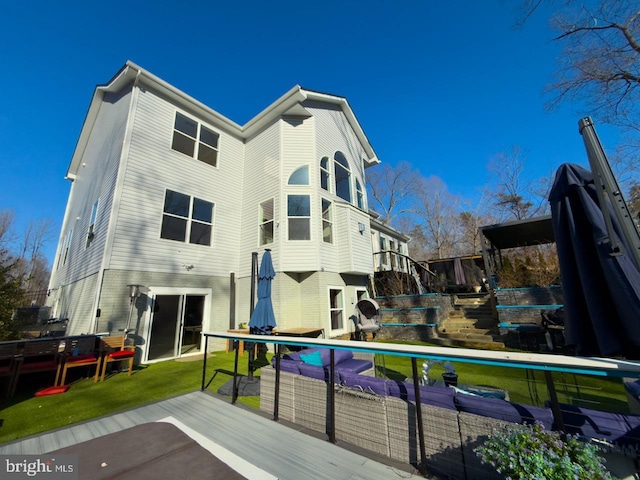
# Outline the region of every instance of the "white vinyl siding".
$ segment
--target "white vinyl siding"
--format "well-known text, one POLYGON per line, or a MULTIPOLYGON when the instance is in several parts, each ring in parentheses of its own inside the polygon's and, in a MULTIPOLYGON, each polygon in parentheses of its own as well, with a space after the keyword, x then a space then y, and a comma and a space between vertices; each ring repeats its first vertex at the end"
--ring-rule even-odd
POLYGON ((184 273, 186 266, 194 265, 190 272, 199 275, 226 275, 237 268, 239 253, 237 246, 240 240, 239 207, 242 203, 242 188, 244 145, 240 139, 228 133, 221 140, 219 165, 215 169, 199 161, 188 161, 183 154, 173 151, 169 145, 174 124, 175 109, 172 105, 157 97, 151 89, 141 89, 138 100, 134 126, 127 162, 127 172, 124 178, 112 253, 109 268, 128 269, 135 268, 148 271, 184 273), (192 197, 205 199, 215 204, 215 229, 226 232, 223 237, 214 234, 210 249, 186 243, 180 245, 160 239, 164 194, 167 189, 187 194, 192 197))
MULTIPOLYGON (((120 166, 127 120, 131 99, 131 91, 126 91, 119 94, 107 93, 97 115, 92 133, 85 149, 81 168, 72 184, 63 224, 63 232, 74 230, 73 238, 68 254, 67 264, 61 268, 53 269, 50 285, 70 284, 97 272, 102 264, 108 230, 112 227, 109 223, 114 201, 114 192, 120 166), (89 230, 92 216, 91 211, 99 198, 99 208, 93 229, 95 235, 91 242, 91 248, 87 248, 87 238, 86 234, 89 230)), ((94 301, 94 292, 84 292, 94 301)), ((63 250, 66 242, 62 241, 59 247, 63 250)))

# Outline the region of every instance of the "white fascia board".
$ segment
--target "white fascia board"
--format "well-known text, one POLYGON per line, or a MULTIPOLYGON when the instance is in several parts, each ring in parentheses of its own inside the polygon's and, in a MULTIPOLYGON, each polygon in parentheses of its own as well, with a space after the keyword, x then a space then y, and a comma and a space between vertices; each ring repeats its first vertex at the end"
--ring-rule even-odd
POLYGON ((305 93, 298 84, 291 89, 250 120, 241 128, 245 139, 250 138, 272 122, 277 119, 282 115, 295 108, 307 98, 305 93))
POLYGON ((405 242, 409 242, 412 238, 400 232, 392 227, 381 222, 373 218, 370 218, 371 229, 379 232, 389 236, 395 238, 399 239, 405 242))

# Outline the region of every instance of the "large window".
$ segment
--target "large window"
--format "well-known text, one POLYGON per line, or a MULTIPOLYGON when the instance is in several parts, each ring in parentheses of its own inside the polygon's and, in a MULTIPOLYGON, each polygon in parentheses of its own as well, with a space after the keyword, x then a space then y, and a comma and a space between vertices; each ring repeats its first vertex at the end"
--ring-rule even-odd
POLYGON ((194 244, 211 246, 213 215, 213 203, 170 190, 166 190, 161 232, 161 238, 194 244))
POLYGON ((351 192, 351 175, 348 162, 343 153, 339 151, 335 153, 334 158, 335 192, 337 196, 351 203, 352 199, 351 192))
POLYGON ((172 144, 172 149, 188 155, 212 166, 217 166, 218 152, 219 134, 208 128, 196 121, 176 111, 172 144))
POLYGON ((288 226, 288 236, 289 240, 310 240, 310 220, 311 212, 309 195, 288 195, 287 204, 288 226))
POLYGON ((343 329, 344 325, 344 295, 342 289, 330 289, 329 294, 330 307, 331 325, 331 330, 339 330, 343 329))
POLYGON ((260 203, 259 212, 260 217, 259 234, 259 245, 261 246, 267 244, 273 243, 274 239, 274 200, 271 199, 264 202, 260 203))
POLYGON ((322 198, 322 223, 323 241, 326 243, 333 243, 332 232, 333 222, 332 207, 332 203, 328 200, 322 198))

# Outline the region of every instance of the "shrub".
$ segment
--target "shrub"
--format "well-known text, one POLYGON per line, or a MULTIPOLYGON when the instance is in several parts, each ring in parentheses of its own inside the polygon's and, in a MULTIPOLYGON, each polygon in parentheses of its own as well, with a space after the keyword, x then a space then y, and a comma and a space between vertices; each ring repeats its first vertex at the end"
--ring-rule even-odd
POLYGON ((583 441, 575 436, 568 435, 563 439, 559 433, 545 430, 543 424, 538 423, 531 425, 513 425, 504 430, 491 435, 483 445, 474 450, 483 463, 493 467, 508 480, 603 480, 614 479, 604 466, 604 460, 597 454, 599 447, 593 443, 583 441))

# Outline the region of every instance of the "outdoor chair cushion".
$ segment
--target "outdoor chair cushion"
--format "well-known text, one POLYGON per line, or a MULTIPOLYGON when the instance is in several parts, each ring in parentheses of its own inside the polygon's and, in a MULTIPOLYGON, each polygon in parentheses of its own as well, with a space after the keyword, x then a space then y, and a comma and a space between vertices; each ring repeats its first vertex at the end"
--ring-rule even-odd
POLYGON ((370 369, 373 365, 371 361, 359 359, 355 359, 351 358, 351 359, 341 361, 336 363, 335 367, 336 371, 349 370, 359 373, 370 369))
POLYGON ((113 352, 108 355, 110 358, 115 359, 119 359, 132 357, 135 355, 135 351, 131 350, 118 350, 120 351, 113 352))
POLYGON ((69 385, 64 385, 62 386, 52 386, 38 391, 33 395, 36 397, 52 395, 61 394, 59 393, 64 393, 69 389, 69 385))
POLYGON ((320 366, 319 367, 323 366, 322 357, 319 351, 315 351, 315 352, 300 355, 300 358, 304 364, 316 366, 320 366))
POLYGON ((624 384, 625 389, 630 393, 635 396, 639 398, 640 398, 640 380, 636 380, 634 381, 625 381, 624 384))
POLYGON ((310 354, 314 352, 320 350, 317 348, 310 348, 306 349, 303 349, 299 351, 286 353, 282 355, 282 359, 290 360, 295 361, 301 361, 300 356, 310 354))
POLYGON ((550 409, 512 403, 498 398, 486 398, 477 396, 463 395, 456 395, 455 399, 455 403, 459 411, 465 412, 514 423, 532 423, 537 421, 543 424, 546 429, 550 430, 553 426, 553 415, 550 409))
MULTIPOLYGON (((456 410, 454 399, 454 390, 446 387, 424 386, 420 386, 420 397, 421 403, 451 410, 456 410)), ((396 397, 406 401, 415 402, 415 393, 413 383, 389 380, 387 386, 390 396, 396 397)))
POLYGON ((560 404, 562 418, 568 433, 575 434, 580 434, 587 437, 603 439, 621 445, 633 445, 640 448, 640 415, 614 413, 588 409, 566 404, 560 404))
MULTIPOLYGON (((328 381, 329 377, 328 369, 321 366, 310 365, 305 363, 299 363, 299 373, 307 377, 313 378, 324 381, 328 381)), ((338 381, 339 377, 336 373, 335 380, 338 381)))
MULTIPOLYGON (((294 373, 295 374, 300 374, 299 366, 302 362, 298 360, 290 360, 283 358, 280 361, 280 370, 284 372, 294 373)), ((272 356, 272 365, 275 369, 276 362, 276 358, 272 356)))
POLYGON ((345 386, 363 391, 368 393, 372 393, 377 395, 384 396, 388 396, 387 380, 383 378, 372 377, 365 375, 361 375, 351 370, 340 370, 340 375, 341 383, 345 386))

